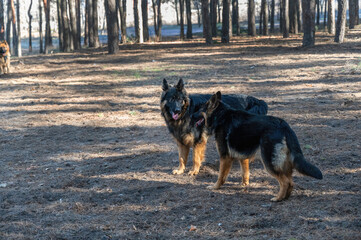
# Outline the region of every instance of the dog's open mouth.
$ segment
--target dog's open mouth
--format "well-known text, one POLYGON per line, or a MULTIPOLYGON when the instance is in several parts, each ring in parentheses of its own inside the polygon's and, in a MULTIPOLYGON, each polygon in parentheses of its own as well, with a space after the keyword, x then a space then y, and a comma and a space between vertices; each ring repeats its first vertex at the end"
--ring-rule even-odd
POLYGON ((200 124, 201 126, 204 121, 204 118, 202 118, 196 122, 196 127, 200 126, 200 124))
POLYGON ((174 120, 178 120, 179 118, 179 114, 177 113, 172 113, 172 117, 174 120))

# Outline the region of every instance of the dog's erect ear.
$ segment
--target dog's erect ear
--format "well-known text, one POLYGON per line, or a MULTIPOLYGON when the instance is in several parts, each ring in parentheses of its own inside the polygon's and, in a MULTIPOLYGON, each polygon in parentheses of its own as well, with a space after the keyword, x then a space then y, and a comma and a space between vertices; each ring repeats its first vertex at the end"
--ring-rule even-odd
POLYGON ((169 88, 169 86, 165 78, 164 77, 162 87, 163 91, 167 91, 169 88))
POLYGON ((208 109, 211 110, 213 110, 217 108, 221 99, 221 93, 219 90, 217 93, 213 95, 209 101, 208 109))
POLYGON ((182 91, 184 88, 184 83, 182 77, 180 80, 179 78, 178 84, 177 82, 176 88, 178 91, 182 91))

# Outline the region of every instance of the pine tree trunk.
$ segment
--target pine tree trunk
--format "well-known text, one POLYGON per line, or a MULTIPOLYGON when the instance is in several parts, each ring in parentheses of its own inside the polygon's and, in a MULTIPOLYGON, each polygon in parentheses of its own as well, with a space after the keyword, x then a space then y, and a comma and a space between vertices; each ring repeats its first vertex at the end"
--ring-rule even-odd
POLYGON ((65 52, 70 52, 71 50, 71 44, 69 21, 67 13, 67 2, 65 1, 61 1, 61 13, 63 32, 63 47, 62 51, 65 52))
POLYGON ((87 10, 88 12, 88 37, 89 47, 93 47, 95 46, 94 37, 93 19, 93 0, 87 0, 88 4, 87 10))
POLYGON ((309 46, 313 46, 315 43, 315 0, 302 0, 302 4, 303 28, 304 33, 303 40, 303 45, 304 47, 309 46))
POLYGON ((142 15, 143 29, 143 35, 144 41, 149 41, 149 34, 148 17, 148 0, 141 0, 142 15))
POLYGON ((346 16, 347 4, 346 0, 338 0, 338 13, 336 27, 335 42, 339 43, 343 43, 346 29, 346 16))
POLYGON ((105 5, 106 15, 107 26, 108 44, 108 53, 110 54, 114 54, 118 52, 119 50, 119 40, 118 33, 119 35, 118 22, 118 18, 117 11, 116 0, 105 0, 104 5, 105 5))
POLYGON ((358 11, 356 3, 359 1, 357 0, 349 0, 349 29, 353 29, 358 23, 357 24, 357 20, 356 16, 358 15, 358 11))
POLYGON ((140 43, 140 22, 139 13, 138 4, 139 0, 133 0, 133 8, 134 20, 135 36, 135 41, 138 43, 140 43))
POLYGON ((120 24, 121 32, 121 43, 123 43, 123 44, 127 42, 126 31, 126 0, 118 0, 118 3, 119 11, 121 26, 120 24))
POLYGON ((262 34, 266 36, 269 34, 268 25, 268 7, 267 0, 262 0, 262 4, 263 14, 262 12, 263 18, 263 30, 262 34))
POLYGON ((182 39, 183 41, 184 37, 184 0, 179 0, 180 14, 180 39, 182 39))
POLYGON ((98 0, 92 0, 93 6, 92 8, 93 12, 93 17, 92 22, 93 32, 94 36, 93 34, 94 40, 93 38, 94 46, 95 47, 99 47, 100 45, 98 30, 98 0))
POLYGON ((283 31, 283 26, 284 20, 283 22, 283 17, 284 13, 283 15, 284 10, 283 5, 283 0, 280 0, 279 3, 279 24, 280 28, 279 29, 281 34, 283 31))
POLYGON ((81 31, 82 33, 81 24, 81 1, 79 0, 75 0, 76 2, 76 10, 77 32, 77 41, 79 46, 79 50, 81 47, 81 31))
POLYGON ((40 44, 39 42, 40 49, 40 53, 44 53, 43 44, 43 35, 42 24, 43 26, 42 21, 42 2, 43 1, 39 0, 39 38, 40 44))
POLYGON ((317 18, 317 23, 316 23, 318 27, 320 24, 320 0, 316 0, 316 6, 317 12, 317 16, 316 20, 317 18))
MULTIPOLYGON (((289 36, 289 0, 282 0, 283 4, 283 10, 284 8, 283 15, 283 38, 288 38, 289 36)), ((311 1, 313 0, 309 0, 311 1)))
POLYGON ((203 34, 205 38, 206 42, 206 44, 212 44, 212 39, 211 26, 210 17, 208 9, 208 0, 203 0, 201 1, 202 11, 203 29, 203 34))
POLYGON ((240 31, 239 16, 239 7, 238 0, 232 0, 232 25, 234 26, 237 37, 238 36, 240 35, 240 31))
POLYGON ((211 19, 211 24, 212 32, 212 36, 215 37, 217 36, 217 2, 219 1, 215 0, 210 0, 211 2, 210 7, 211 15, 210 13, 211 19))
MULTIPOLYGON (((21 39, 21 25, 20 8, 20 0, 18 0, 17 3, 16 11, 17 19, 17 34, 16 45, 17 43, 16 50, 16 56, 20 57, 22 56, 21 39)), ((14 28, 15 30, 15 27, 14 28)))
POLYGON ((274 26, 275 10, 275 0, 272 0, 271 5, 271 9, 270 24, 270 32, 273 33, 274 33, 275 29, 274 31, 274 26))
POLYGON ((191 39, 193 38, 192 33, 192 27, 191 10, 191 0, 185 0, 186 6, 186 12, 187 26, 187 30, 186 35, 187 39, 191 39))
POLYGON ((63 48, 63 30, 62 26, 61 9, 61 5, 60 1, 62 0, 56 0, 57 6, 57 10, 58 26, 58 33, 59 45, 59 49, 62 50, 63 48))
MULTIPOLYGON (((89 0, 85 0, 85 10, 84 19, 85 17, 84 26, 84 46, 89 46, 89 25, 88 27, 89 21, 89 15, 88 17, 89 11, 89 0)), ((57 0, 59 1, 61 0, 57 0)))
POLYGON ((176 14, 176 19, 177 27, 180 23, 179 22, 179 16, 178 1, 180 0, 174 0, 174 5, 176 6, 174 6, 176 14))
MULTIPOLYGON (((303 30, 302 25, 302 0, 297 0, 297 17, 298 25, 297 23, 298 27, 298 32, 302 32, 303 31, 302 28, 303 30)), ((327 0, 323 0, 325 1, 327 0)))
POLYGON ((44 53, 47 54, 50 46, 52 45, 51 37, 50 22, 50 1, 46 0, 43 0, 44 11, 46 24, 45 29, 45 46, 44 53))
POLYGON ((297 34, 298 32, 298 10, 297 3, 298 5, 298 0, 289 0, 289 22, 290 20, 289 28, 289 32, 297 34))
POLYGON ((328 33, 333 35, 334 33, 335 35, 335 9, 334 0, 328 0, 328 16, 327 23, 328 33))
POLYGON ((229 27, 230 8, 229 10, 230 5, 230 3, 229 5, 230 0, 222 0, 223 4, 222 21, 222 31, 221 42, 224 43, 229 43, 230 39, 229 33, 230 25, 229 27))
POLYGON ((78 33, 76 11, 76 2, 74 1, 70 1, 68 2, 69 6, 70 22, 71 29, 71 33, 73 44, 75 50, 79 50, 80 48, 78 38, 78 33))
MULTIPOLYGON (((33 16, 31 14, 31 10, 33 2, 33 0, 30 0, 30 4, 28 10, 28 15, 29 21, 28 25, 29 45, 29 51, 31 54, 32 50, 32 20, 33 16)), ((4 40, 2 39, 1 38, 0 36, 0 39, 1 40, 4 40)), ((1 2, 0 4, 2 4, 2 1, 0 1, 1 2)), ((0 10, 1 12, 1 8, 0 10)))
POLYGON ((2 0, 0 2, 0 41, 6 40, 5 39, 5 27, 4 12, 5 8, 4 7, 4 1, 2 0))
POLYGON ((248 35, 255 36, 256 34, 255 14, 255 4, 254 0, 248 0, 248 35))

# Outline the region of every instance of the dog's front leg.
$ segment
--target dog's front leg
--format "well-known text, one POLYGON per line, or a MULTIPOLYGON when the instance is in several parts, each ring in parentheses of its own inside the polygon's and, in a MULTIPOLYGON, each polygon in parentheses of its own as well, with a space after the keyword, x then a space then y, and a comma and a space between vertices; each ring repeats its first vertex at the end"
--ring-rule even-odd
POLYGON ((177 141, 178 148, 179 160, 179 165, 178 169, 173 170, 173 174, 180 174, 184 173, 185 167, 187 163, 188 156, 190 148, 190 147, 183 144, 177 141))
POLYGON ((194 146, 193 153, 193 165, 192 170, 187 174, 192 175, 196 175, 198 174, 203 161, 204 161, 206 148, 207 140, 201 140, 203 141, 199 143, 194 146))

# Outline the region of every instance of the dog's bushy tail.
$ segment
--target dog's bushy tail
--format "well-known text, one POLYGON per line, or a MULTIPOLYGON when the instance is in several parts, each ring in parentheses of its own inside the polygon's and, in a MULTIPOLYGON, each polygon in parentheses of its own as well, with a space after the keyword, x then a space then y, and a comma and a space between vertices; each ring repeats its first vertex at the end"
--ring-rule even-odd
POLYGON ((291 153, 293 163, 295 168, 302 174, 318 179, 322 179, 324 177, 323 176, 320 170, 315 166, 306 160, 304 157, 301 149, 296 135, 286 122, 284 122, 286 129, 286 138, 287 146, 289 149, 291 153))

